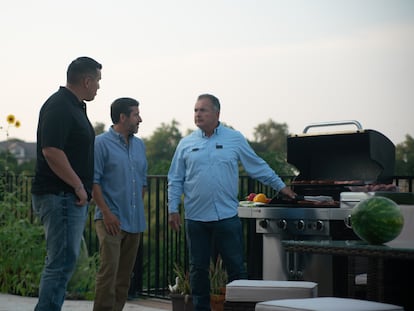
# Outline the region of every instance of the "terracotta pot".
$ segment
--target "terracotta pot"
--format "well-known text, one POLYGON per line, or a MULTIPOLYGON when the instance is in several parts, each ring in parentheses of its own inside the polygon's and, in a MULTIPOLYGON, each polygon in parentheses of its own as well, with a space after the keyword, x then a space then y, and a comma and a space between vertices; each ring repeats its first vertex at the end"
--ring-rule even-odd
POLYGON ((210 300, 211 310, 214 311, 223 311, 224 309, 225 294, 211 294, 210 296, 210 300))
POLYGON ((192 297, 191 295, 174 294, 170 294, 171 299, 172 303, 172 311, 193 311, 194 307, 193 308, 192 297))

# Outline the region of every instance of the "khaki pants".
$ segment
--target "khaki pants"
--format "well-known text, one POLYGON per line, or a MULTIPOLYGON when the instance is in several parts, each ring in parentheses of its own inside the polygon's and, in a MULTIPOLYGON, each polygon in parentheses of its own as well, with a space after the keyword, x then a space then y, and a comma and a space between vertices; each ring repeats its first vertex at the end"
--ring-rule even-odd
POLYGON ((121 311, 123 308, 127 299, 132 271, 135 263, 140 239, 140 233, 133 234, 122 231, 116 236, 109 235, 106 230, 102 220, 98 220, 95 225, 100 245, 100 267, 96 277, 96 281, 95 298, 93 311, 121 311))

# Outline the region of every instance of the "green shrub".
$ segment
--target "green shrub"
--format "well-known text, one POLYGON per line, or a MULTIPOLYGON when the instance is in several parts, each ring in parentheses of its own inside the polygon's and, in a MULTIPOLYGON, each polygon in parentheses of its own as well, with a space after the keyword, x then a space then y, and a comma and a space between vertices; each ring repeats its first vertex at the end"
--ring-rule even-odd
POLYGON ((67 299, 80 299, 93 300, 95 296, 95 281, 97 269, 99 265, 99 253, 95 253, 91 256, 89 256, 87 247, 86 243, 84 239, 82 239, 81 249, 76 268, 74 273, 68 285, 67 290, 67 299))
MULTIPOLYGON (((30 220, 30 203, 20 201, 18 195, 14 192, 7 192, 4 181, 0 176, 0 190, 1 194, 0 209, 0 291, 2 292, 24 296, 38 296, 40 278, 44 263, 46 252, 46 246, 43 227, 36 218, 32 223, 30 220)), ((85 241, 82 239, 81 254, 75 272, 68 286, 67 297, 79 299, 94 299, 95 276, 98 263, 98 252, 91 256, 88 255, 85 241)))
POLYGON ((27 214, 27 207, 15 200, 11 194, 5 196, 3 202, 0 203, 0 251, 1 255, 0 260, 0 291, 15 294, 26 296, 36 296, 38 293, 39 280, 44 261, 45 253, 44 231, 41 225, 37 223, 31 224, 27 216, 23 218, 20 217, 25 209, 27 214))

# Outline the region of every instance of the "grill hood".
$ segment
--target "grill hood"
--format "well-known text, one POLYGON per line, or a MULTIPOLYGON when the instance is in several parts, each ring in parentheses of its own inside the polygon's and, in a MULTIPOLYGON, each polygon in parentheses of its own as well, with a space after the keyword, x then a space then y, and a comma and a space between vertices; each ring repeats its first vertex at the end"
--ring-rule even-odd
POLYGON ((307 126, 302 134, 297 134, 289 135, 287 139, 287 162, 296 167, 300 173, 295 180, 314 181, 340 181, 354 183, 359 180, 362 183, 391 183, 393 179, 395 166, 395 146, 388 138, 378 131, 361 129, 362 127, 358 121, 338 121, 332 122, 314 124, 307 126), (307 133, 307 130, 312 127, 345 125, 352 124, 356 126, 358 130, 352 131, 323 132, 315 133, 307 133))

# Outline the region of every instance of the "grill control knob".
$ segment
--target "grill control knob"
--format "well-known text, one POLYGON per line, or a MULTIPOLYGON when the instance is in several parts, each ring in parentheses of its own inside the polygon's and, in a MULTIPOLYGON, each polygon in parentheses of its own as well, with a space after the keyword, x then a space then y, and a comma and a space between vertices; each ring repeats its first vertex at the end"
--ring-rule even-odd
POLYGON ((286 230, 287 226, 287 221, 283 219, 279 219, 281 220, 278 220, 277 225, 278 228, 284 230, 286 230))
POLYGON ((316 230, 321 231, 324 229, 324 225, 323 221, 319 220, 316 222, 316 230))
POLYGON ((298 230, 302 230, 301 231, 305 229, 305 224, 304 220, 300 220, 298 221, 296 226, 298 230))
POLYGON ((263 219, 259 221, 259 226, 265 229, 267 228, 269 223, 268 220, 264 219, 263 219))

